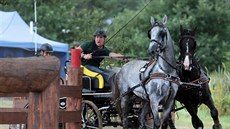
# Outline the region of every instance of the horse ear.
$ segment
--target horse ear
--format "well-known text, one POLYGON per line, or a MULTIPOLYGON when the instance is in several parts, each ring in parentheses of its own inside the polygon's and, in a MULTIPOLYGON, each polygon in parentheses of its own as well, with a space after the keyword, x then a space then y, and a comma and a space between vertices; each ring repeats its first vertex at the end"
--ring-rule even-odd
POLYGON ((197 30, 197 26, 193 28, 193 29, 194 34, 197 30))
POLYGON ((197 28, 197 26, 195 27, 191 30, 191 35, 194 36, 195 36, 197 28))
POLYGON ((151 19, 150 22, 152 26, 154 25, 155 21, 155 20, 151 15, 151 19))
POLYGON ((180 34, 182 35, 183 30, 183 26, 181 24, 180 26, 180 34))
POLYGON ((193 29, 194 33, 195 31, 196 33, 197 27, 196 25, 193 29))
POLYGON ((167 15, 164 15, 163 20, 162 18, 162 23, 165 25, 167 22, 167 15))

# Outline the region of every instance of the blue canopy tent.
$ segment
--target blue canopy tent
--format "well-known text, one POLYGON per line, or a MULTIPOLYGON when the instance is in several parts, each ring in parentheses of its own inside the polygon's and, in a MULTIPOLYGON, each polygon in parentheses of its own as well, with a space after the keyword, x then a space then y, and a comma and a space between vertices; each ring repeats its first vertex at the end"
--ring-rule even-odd
POLYGON ((60 74, 64 79, 65 75, 64 69, 65 61, 69 59, 68 58, 68 54, 69 48, 68 44, 66 44, 50 40, 43 37, 33 31, 30 31, 30 28, 20 16, 17 11, 11 12, 6 12, 0 11, 0 58, 13 57, 27 57, 34 56, 35 54, 35 49, 40 47, 43 43, 49 43, 53 48, 54 52, 54 56, 58 57, 61 63, 61 72, 60 74))

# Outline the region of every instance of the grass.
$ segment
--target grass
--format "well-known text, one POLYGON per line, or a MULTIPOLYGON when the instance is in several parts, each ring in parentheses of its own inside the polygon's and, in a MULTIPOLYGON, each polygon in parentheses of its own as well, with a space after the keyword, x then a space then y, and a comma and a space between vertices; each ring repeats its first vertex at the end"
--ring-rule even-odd
MULTIPOLYGON (((220 116, 219 118, 223 129, 230 129, 230 93, 229 95, 230 89, 230 84, 229 86, 230 80, 230 72, 220 69, 219 70, 211 73, 210 74, 211 81, 210 81, 209 85, 215 105, 218 110, 220 116)), ((176 120, 176 127, 180 127, 177 129, 193 129, 191 121, 191 118, 189 114, 186 110, 182 110, 177 112, 176 120)), ((205 129, 211 129, 213 124, 213 121, 210 114, 210 110, 204 105, 199 106, 198 115, 203 122, 204 126, 205 129)))
MULTIPOLYGON (((193 129, 192 123, 191 122, 191 118, 188 112, 184 109, 183 110, 177 111, 176 114, 175 118, 176 126, 177 129, 193 129)), ((213 121, 210 115, 209 110, 205 105, 201 105, 201 107, 199 107, 198 114, 198 115, 203 122, 204 126, 204 129, 212 129, 213 121)), ((12 98, 0 97, 0 108, 9 108, 13 107, 13 103, 12 98)), ((222 115, 220 116, 220 120, 223 129, 230 129, 230 115, 222 115)), ((7 125, 0 125, 0 129, 6 129, 3 127, 7 125)), ((179 108, 180 107, 179 105, 181 104, 178 104, 179 108)))
MULTIPOLYGON (((177 129, 193 129, 193 127, 191 121, 191 117, 188 112, 184 109, 183 110, 177 111, 175 119, 177 129)), ((201 106, 198 111, 198 115, 199 117, 202 121, 204 125, 204 129, 212 129, 213 121, 209 112, 209 110, 205 105, 201 105, 201 106), (202 110, 200 109, 201 107, 202 109, 202 110)), ((222 128, 225 129, 230 129, 230 116, 228 115, 221 115, 219 118, 222 125, 222 128)))
MULTIPOLYGON (((0 97, 0 108, 12 108, 13 106, 13 100, 12 102, 13 98, 11 97, 0 97)), ((0 129, 9 129, 9 125, 7 124, 0 124, 0 129)))
POLYGON ((13 98, 11 97, 0 97, 0 108, 12 108, 13 106, 13 100, 12 102, 13 98))

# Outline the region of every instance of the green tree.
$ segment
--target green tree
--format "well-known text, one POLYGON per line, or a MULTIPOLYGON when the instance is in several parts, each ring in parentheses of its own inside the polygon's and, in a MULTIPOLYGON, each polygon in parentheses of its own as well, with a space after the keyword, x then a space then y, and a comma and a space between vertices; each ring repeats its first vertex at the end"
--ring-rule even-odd
MULTIPOLYGON (((126 27, 116 39, 116 43, 112 45, 117 48, 122 49, 122 48, 118 46, 124 46, 122 41, 126 41, 126 45, 133 49, 128 49, 126 52, 129 54, 133 54, 133 50, 138 56, 140 51, 146 51, 146 49, 143 49, 134 43, 137 41, 143 46, 147 46, 148 42, 146 35, 148 29, 149 23, 149 18, 151 15, 159 19, 161 17, 165 14, 168 16, 168 21, 167 25, 174 40, 176 45, 179 40, 179 34, 180 24, 186 28, 191 28, 198 27, 197 36, 197 56, 200 62, 203 66, 208 68, 210 71, 214 70, 220 66, 222 66, 222 63, 227 59, 225 55, 229 48, 229 21, 230 17, 229 9, 230 3, 223 0, 218 1, 216 0, 202 0, 190 1, 178 0, 166 1, 160 0, 162 1, 152 1, 150 5, 134 20, 126 27), (138 33, 139 38, 136 37, 137 33, 138 33), (123 40, 126 38, 128 40, 123 40)), ((122 26, 119 24, 123 24, 135 14, 135 11, 126 10, 119 15, 114 19, 114 23, 118 23, 114 25, 114 29, 110 29, 115 31, 119 28, 122 26)), ((140 7, 138 10, 141 10, 141 5, 140 7)))
POLYGON ((220 66, 222 66, 222 64, 226 59, 226 53, 229 49, 229 28, 228 30, 229 25, 228 23, 230 18, 229 13, 229 9, 230 3, 223 0, 218 1, 216 0, 208 0, 186 1, 179 1, 173 0, 171 4, 169 4, 172 8, 172 16, 174 16, 172 20, 171 25, 173 29, 173 36, 178 42, 179 30, 179 26, 180 24, 188 28, 192 28, 196 26, 198 27, 197 36, 197 56, 199 59, 201 64, 206 67, 210 70, 214 70, 220 66))
MULTIPOLYGON (((179 29, 181 24, 186 28, 192 28, 196 26, 198 27, 197 36, 197 40, 198 46, 197 51, 197 55, 202 65, 207 67, 211 71, 222 65, 227 59, 226 53, 229 52, 230 30, 230 25, 228 24, 230 20, 230 2, 226 0, 195 0, 191 1, 177 0, 165 1, 167 0, 146 0, 142 1, 136 0, 111 0, 107 1, 99 0, 67 0, 69 1, 53 0, 46 1, 44 0, 37 0, 37 5, 38 33, 50 39, 68 43, 71 44, 75 41, 78 41, 82 42, 91 38, 93 33, 97 27, 104 27, 108 32, 108 37, 109 41, 107 44, 116 51, 132 56, 147 56, 147 49, 149 41, 147 37, 147 32, 150 27, 150 16, 160 19, 165 13, 168 17, 168 21, 167 25, 171 35, 174 40, 176 45, 179 39, 179 29), (106 21, 112 21, 112 25, 106 21), (144 6, 150 2, 147 7, 144 6)), ((13 11, 17 10, 19 13, 28 24, 30 20, 34 20, 34 0, 7 0, 4 4, 0 4, 1 11, 13 11)), ((178 54, 178 48, 175 47, 177 51, 178 54)))

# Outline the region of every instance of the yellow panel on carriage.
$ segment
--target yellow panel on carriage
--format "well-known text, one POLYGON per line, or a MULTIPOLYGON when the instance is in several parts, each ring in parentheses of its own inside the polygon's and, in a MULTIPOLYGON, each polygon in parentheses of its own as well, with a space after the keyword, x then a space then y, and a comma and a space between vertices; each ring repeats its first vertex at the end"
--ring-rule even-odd
POLYGON ((103 89, 104 87, 104 80, 102 75, 96 72, 94 72, 90 70, 82 65, 81 66, 83 69, 83 74, 90 77, 97 78, 99 82, 99 89, 103 89))

